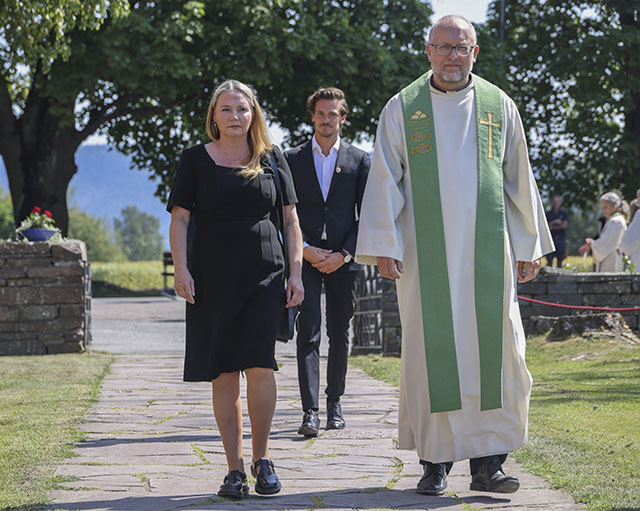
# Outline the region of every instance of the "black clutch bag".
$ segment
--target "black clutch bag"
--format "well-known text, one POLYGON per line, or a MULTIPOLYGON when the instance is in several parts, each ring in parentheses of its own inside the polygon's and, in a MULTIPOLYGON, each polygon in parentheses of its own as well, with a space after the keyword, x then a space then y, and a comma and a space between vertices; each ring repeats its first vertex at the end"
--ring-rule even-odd
MULTIPOLYGON (((276 340, 282 342, 287 342, 294 337, 295 322, 297 315, 297 306, 286 308, 286 292, 284 292, 278 312, 276 335, 276 340)), ((274 176, 274 182, 277 194, 276 207, 279 206, 277 214, 280 232, 285 263, 285 290, 286 288, 286 276, 288 273, 288 261, 286 243, 284 239, 284 213, 282 188, 276 160, 272 151, 270 157, 270 163, 274 176)))
POLYGON ((276 340, 282 342, 287 342, 294 337, 294 333, 295 322, 297 315, 297 306, 287 308, 286 305, 286 294, 285 294, 279 308, 277 322, 276 340))

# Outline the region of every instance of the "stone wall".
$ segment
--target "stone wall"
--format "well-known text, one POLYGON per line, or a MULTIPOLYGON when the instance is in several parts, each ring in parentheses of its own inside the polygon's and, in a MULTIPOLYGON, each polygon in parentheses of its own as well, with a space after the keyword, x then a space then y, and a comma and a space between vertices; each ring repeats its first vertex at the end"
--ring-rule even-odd
MULTIPOLYGON (((640 274, 616 273, 577 273, 566 270, 544 267, 534 281, 519 285, 518 294, 526 298, 531 298, 547 302, 570 305, 623 308, 640 307, 640 274)), ((368 265, 358 282, 354 320, 354 338, 352 353, 357 354, 372 352, 382 352, 386 354, 396 354, 400 352, 401 340, 401 329, 397 306, 396 288, 394 283, 378 276, 376 268, 368 265)), ((557 316, 588 313, 592 311, 559 308, 536 304, 520 300, 520 311, 526 331, 529 318, 533 316, 557 316)), ((640 311, 621 312, 629 327, 640 337, 640 311)))
POLYGON ((75 240, 61 243, 0 241, 0 355, 21 355, 80 352, 84 351, 90 339, 90 317, 91 287, 90 266, 87 261, 85 244, 75 240))
MULTIPOLYGON (((518 294, 523 297, 536 299, 542 301, 567 305, 615 308, 627 308, 640 307, 640 274, 618 273, 577 273, 566 270, 544 267, 537 278, 527 283, 519 285, 518 294)), ((520 299, 520 310, 525 330, 530 316, 557 316, 598 312, 585 310, 557 308, 528 302, 520 299)), ((636 334, 640 333, 640 310, 636 311, 621 312, 628 325, 636 334)))

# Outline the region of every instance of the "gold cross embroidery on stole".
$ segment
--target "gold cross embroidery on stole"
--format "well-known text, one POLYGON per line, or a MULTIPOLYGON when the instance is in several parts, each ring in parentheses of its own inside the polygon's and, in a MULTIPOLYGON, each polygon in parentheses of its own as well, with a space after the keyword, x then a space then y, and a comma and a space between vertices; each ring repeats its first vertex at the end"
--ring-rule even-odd
POLYGON ((480 119, 479 122, 480 125, 486 125, 488 128, 488 158, 493 160, 493 128, 500 128, 501 124, 499 122, 493 123, 493 112, 487 112, 488 120, 480 119))

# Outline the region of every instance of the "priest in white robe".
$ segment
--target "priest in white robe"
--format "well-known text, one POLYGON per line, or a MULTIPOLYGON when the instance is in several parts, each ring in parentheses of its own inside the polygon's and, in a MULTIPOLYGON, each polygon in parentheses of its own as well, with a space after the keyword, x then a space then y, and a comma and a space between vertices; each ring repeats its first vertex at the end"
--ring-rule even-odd
POLYGON ((519 313, 516 284, 536 277, 541 256, 554 250, 538 190, 530 167, 523 126, 514 102, 495 86, 470 73, 478 51, 475 29, 466 19, 458 16, 445 16, 430 31, 427 51, 432 70, 389 100, 380 117, 370 173, 362 205, 356 259, 363 264, 377 264, 381 276, 396 279, 402 328, 402 362, 399 419, 399 448, 415 449, 425 470, 416 490, 422 494, 441 495, 446 487, 446 477, 454 461, 470 459, 472 490, 512 493, 520 487, 517 478, 505 475, 501 466, 508 453, 526 444, 529 400, 532 380, 525 363, 525 337, 519 313))
POLYGON ((603 213, 606 219, 605 225, 598 239, 586 238, 584 243, 580 248, 580 254, 583 255, 591 250, 596 266, 596 272, 623 272, 623 261, 622 254, 620 250, 620 244, 627 227, 626 219, 620 211, 622 203, 621 198, 614 192, 608 192, 601 196, 600 200, 603 213))

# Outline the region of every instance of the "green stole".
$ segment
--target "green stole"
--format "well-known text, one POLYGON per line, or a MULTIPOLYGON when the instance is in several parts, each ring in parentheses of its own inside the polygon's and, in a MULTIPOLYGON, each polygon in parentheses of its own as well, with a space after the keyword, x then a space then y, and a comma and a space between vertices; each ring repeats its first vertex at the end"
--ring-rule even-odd
MULTIPOLYGON (((460 387, 455 344, 440 192, 434 122, 429 84, 431 70, 401 91, 415 222, 425 350, 431 412, 447 412, 461 409, 460 387)), ((504 249, 505 245, 502 158, 502 138, 504 119, 502 99, 498 87, 473 74, 477 122, 478 170, 478 188, 475 247, 475 298, 479 347, 481 410, 502 408, 502 345, 504 293, 504 249)))

